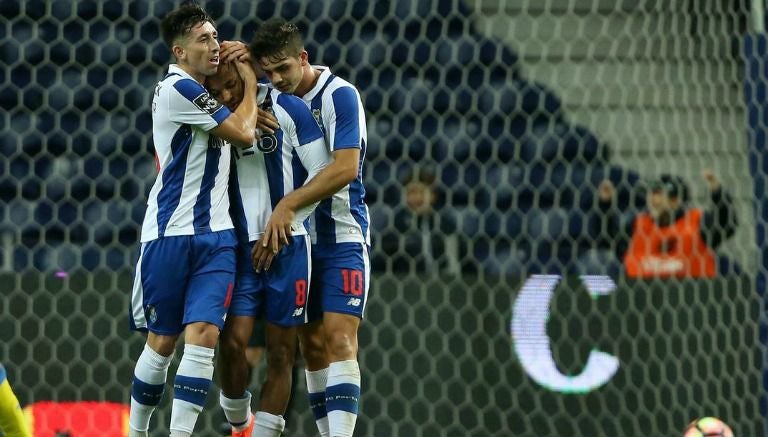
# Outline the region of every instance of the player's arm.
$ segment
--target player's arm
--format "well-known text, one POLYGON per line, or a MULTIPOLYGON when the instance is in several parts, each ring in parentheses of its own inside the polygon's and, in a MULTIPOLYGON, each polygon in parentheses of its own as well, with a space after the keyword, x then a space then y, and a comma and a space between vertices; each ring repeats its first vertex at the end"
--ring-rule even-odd
MULTIPOLYGON (((333 161, 313 179, 303 186, 284 197, 274 209, 285 215, 331 196, 350 183, 358 177, 361 150, 360 111, 359 99, 354 89, 349 87, 343 87, 334 91, 332 98, 335 110, 327 125, 331 132, 329 145, 333 151, 333 161)), ((278 251, 281 244, 288 244, 290 236, 290 223, 270 219, 262 240, 262 244, 271 244, 274 254, 278 251)))
POLYGON ((258 119, 258 107, 256 99, 257 91, 257 82, 255 73, 252 66, 248 63, 242 62, 236 62, 235 64, 240 75, 244 83, 244 93, 243 100, 234 112, 216 127, 209 132, 225 140, 238 147, 247 148, 252 146, 256 138, 256 130, 258 119))

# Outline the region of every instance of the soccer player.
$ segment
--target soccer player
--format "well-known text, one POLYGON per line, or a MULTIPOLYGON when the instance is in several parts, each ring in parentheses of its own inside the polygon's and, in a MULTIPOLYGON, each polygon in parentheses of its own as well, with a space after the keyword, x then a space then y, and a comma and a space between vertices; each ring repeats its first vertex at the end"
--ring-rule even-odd
MULTIPOLYGON (((305 307, 310 291, 309 285, 311 266, 310 254, 311 242, 304 224, 316 205, 309 205, 294 216, 290 244, 281 249, 269 270, 255 271, 251 261, 252 247, 261 237, 273 208, 283 197, 312 178, 329 163, 322 131, 309 110, 299 98, 265 86, 258 91, 257 100, 261 109, 274 114, 279 127, 273 134, 263 133, 251 148, 235 153, 236 162, 230 184, 232 212, 239 243, 236 285, 221 342, 220 369, 222 391, 220 403, 232 427, 232 436, 278 437, 285 429, 283 416, 290 398, 297 335, 296 327, 305 322, 305 307), (256 317, 264 315, 266 322, 266 340, 267 370, 256 415, 250 414, 251 396, 247 389, 248 364, 245 353, 256 317)), ((207 79, 206 85, 211 95, 230 108, 237 108, 243 98, 243 88, 236 69, 230 64, 223 64, 216 75, 207 79)))
POLYGON ((5 369, 0 363, 0 434, 9 437, 30 437, 32 436, 17 398, 9 385, 5 369))
MULTIPOLYGON (((308 304, 309 323, 299 328, 300 346, 306 365, 306 377, 310 401, 321 436, 352 436, 357 418, 361 377, 357 360, 358 344, 357 333, 366 303, 370 276, 369 248, 370 244, 369 218, 362 181, 362 171, 367 135, 364 111, 358 90, 347 81, 332 74, 328 67, 311 65, 298 26, 276 18, 269 21, 258 29, 250 48, 250 55, 278 90, 301 97, 323 129, 332 162, 310 182, 286 196, 276 205, 260 242, 255 248, 253 260, 257 269, 268 268, 280 245, 288 244, 296 211, 314 202, 321 201, 313 216, 312 277, 312 292, 308 304)), ((241 44, 233 43, 223 49, 222 57, 248 57, 241 44)))
POLYGON ((198 5, 185 5, 169 13, 161 22, 162 36, 178 63, 169 66, 167 75, 156 87, 152 105, 154 142, 158 174, 150 193, 141 235, 141 248, 136 270, 130 310, 131 328, 148 332, 146 344, 135 366, 129 422, 130 436, 146 436, 152 413, 161 400, 168 369, 178 337, 183 331, 186 343, 174 382, 174 395, 170 428, 170 436, 190 436, 203 407, 212 379, 214 350, 224 323, 234 282, 236 238, 229 213, 228 186, 230 163, 230 143, 240 147, 249 147, 254 142, 257 117, 255 95, 257 87, 255 74, 249 63, 236 64, 243 81, 247 98, 232 112, 212 98, 202 86, 205 77, 215 74, 218 68, 220 48, 213 20, 198 5))

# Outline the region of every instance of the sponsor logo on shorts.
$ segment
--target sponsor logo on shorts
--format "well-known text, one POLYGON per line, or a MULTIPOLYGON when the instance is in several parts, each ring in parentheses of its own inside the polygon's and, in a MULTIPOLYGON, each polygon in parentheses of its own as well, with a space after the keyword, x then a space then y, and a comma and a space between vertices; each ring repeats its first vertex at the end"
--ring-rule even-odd
POLYGON ((295 309, 292 316, 294 317, 298 317, 302 315, 304 311, 304 308, 302 307, 295 309))
POLYGON ((350 298, 347 303, 347 306, 352 306, 356 307, 360 306, 361 302, 361 299, 359 298, 350 298))

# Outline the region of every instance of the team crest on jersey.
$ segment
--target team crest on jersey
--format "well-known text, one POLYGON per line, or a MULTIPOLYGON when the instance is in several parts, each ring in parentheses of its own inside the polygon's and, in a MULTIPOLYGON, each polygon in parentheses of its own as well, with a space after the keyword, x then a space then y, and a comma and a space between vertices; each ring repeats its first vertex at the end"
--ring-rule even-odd
POLYGON ((321 114, 321 110, 316 108, 311 110, 313 117, 316 121, 321 130, 324 134, 326 133, 325 128, 322 121, 321 114))
POLYGON ((270 153, 275 151, 278 145, 278 142, 276 136, 272 134, 267 135, 261 135, 256 143, 258 150, 264 153, 270 153))
POLYGON ((221 108, 222 104, 215 99, 211 97, 208 93, 203 93, 194 99, 193 102, 198 108, 205 112, 209 114, 213 114, 221 108))
POLYGON ((158 318, 156 310, 154 306, 148 304, 147 308, 147 312, 149 320, 153 324, 157 322, 157 318, 158 318))

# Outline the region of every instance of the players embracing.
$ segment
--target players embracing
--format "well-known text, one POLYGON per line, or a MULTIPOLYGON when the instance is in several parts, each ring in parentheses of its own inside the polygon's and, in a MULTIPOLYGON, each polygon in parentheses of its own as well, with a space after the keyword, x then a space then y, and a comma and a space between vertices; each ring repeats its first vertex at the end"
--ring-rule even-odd
POLYGON ((242 43, 222 43, 222 60, 250 57, 263 71, 276 90, 298 96, 309 109, 324 133, 329 164, 306 184, 286 195, 275 206, 259 242, 254 248, 252 258, 255 270, 269 269, 283 247, 290 246, 297 215, 302 209, 319 201, 311 220, 312 248, 312 270, 307 308, 308 323, 299 327, 300 348, 306 365, 306 377, 310 403, 321 436, 353 436, 361 390, 361 376, 357 359, 358 347, 358 330, 367 300, 370 275, 369 249, 370 245, 369 217, 362 180, 362 171, 367 139, 365 115, 359 92, 352 84, 334 75, 328 67, 311 65, 298 26, 281 19, 273 19, 260 26, 248 50, 242 43))
MULTIPOLYGON (((275 121, 262 129, 259 137, 250 148, 233 152, 234 163, 230 183, 231 212, 238 238, 237 278, 220 347, 221 406, 232 428, 232 436, 279 436, 285 428, 284 414, 290 397, 297 338, 296 327, 305 323, 305 306, 310 293, 310 241, 305 224, 315 205, 308 205, 296 214, 291 224, 293 231, 289 243, 275 257, 270 270, 255 270, 251 261, 252 248, 262 236, 273 208, 283 197, 313 178, 328 162, 323 133, 309 110, 299 98, 262 85, 256 94, 260 109, 266 121, 275 121), (245 352, 257 318, 266 318, 266 336, 267 372, 263 384, 256 414, 251 415, 251 395, 247 390, 248 368, 245 352)), ((207 79, 206 86, 211 95, 231 109, 236 109, 244 97, 242 82, 233 63, 221 64, 217 74, 207 79)))

